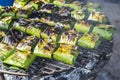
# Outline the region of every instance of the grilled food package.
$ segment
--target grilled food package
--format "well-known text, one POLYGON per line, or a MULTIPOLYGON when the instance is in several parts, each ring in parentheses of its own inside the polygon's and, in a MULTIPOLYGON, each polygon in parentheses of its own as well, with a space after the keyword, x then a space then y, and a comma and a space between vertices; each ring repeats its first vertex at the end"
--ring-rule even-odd
POLYGON ((11 55, 4 60, 3 63, 8 64, 14 66, 16 66, 22 68, 28 69, 31 64, 32 64, 36 57, 36 56, 31 53, 31 51, 24 51, 16 50, 15 49, 14 54, 11 55))
POLYGON ((71 8, 72 9, 77 10, 81 10, 83 5, 82 6, 82 2, 76 1, 71 2, 73 3, 66 4, 64 5, 71 8))
POLYGON ((15 0, 13 6, 18 7, 16 8, 21 8, 25 6, 30 0, 15 0))
POLYGON ((31 22, 32 21, 27 19, 21 18, 19 19, 17 20, 19 21, 14 22, 13 27, 15 29, 19 31, 25 32, 27 27, 28 27, 31 22))
POLYGON ((92 12, 89 17, 88 20, 90 20, 100 23, 105 23, 105 24, 109 22, 109 21, 105 14, 104 13, 96 12, 92 12))
POLYGON ((81 33, 85 33, 89 32, 90 29, 92 25, 90 24, 88 23, 90 22, 83 21, 79 21, 75 23, 74 28, 77 32, 81 33))
POLYGON ((20 41, 24 36, 25 35, 21 32, 17 31, 13 29, 11 29, 11 31, 10 29, 6 35, 5 35, 0 43, 0 59, 2 59, 2 60, 9 56, 10 55, 14 53, 12 52, 14 52, 16 47, 18 43, 19 41, 20 43, 20 41))
POLYGON ((1 19, 0 20, 0 30, 9 30, 11 28, 12 24, 12 17, 6 17, 1 19))
POLYGON ((17 13, 16 14, 16 18, 29 18, 31 14, 32 13, 30 9, 24 10, 26 9, 18 9, 17 13))
POLYGON ((52 54, 55 49, 56 45, 57 44, 50 39, 40 39, 35 48, 33 53, 37 56, 45 58, 50 58, 51 59, 52 58, 52 54))
POLYGON ((15 17, 17 10, 17 8, 15 7, 11 7, 7 6, 9 7, 4 7, 4 10, 1 16, 2 17, 11 17, 9 16, 14 17, 15 17))
POLYGON ((46 28, 41 34, 42 38, 48 39, 51 38, 55 43, 57 40, 57 39, 61 33, 62 31, 63 30, 59 27, 51 27, 50 26, 46 27, 46 28))
POLYGON ((111 25, 100 24, 96 25, 93 29, 92 33, 97 34, 99 34, 100 37, 107 40, 111 40, 115 31, 115 28, 111 25))
POLYGON ((64 32, 63 32, 60 38, 59 43, 67 44, 71 45, 75 45, 77 41, 78 37, 78 33, 73 30, 68 30, 64 32))
POLYGON ((54 4, 60 7, 64 5, 66 1, 67 0, 54 0, 53 3, 54 4))
POLYGON ((4 7, 2 6, 0 6, 0 17, 4 11, 4 7))
POLYGON ((86 16, 86 14, 84 10, 73 10, 71 13, 71 17, 75 18, 77 20, 81 20, 85 18, 86 16))
POLYGON ((91 34, 86 34, 86 33, 78 40, 77 44, 78 42, 78 45, 84 48, 86 48, 93 49, 98 47, 101 41, 100 42, 100 37, 98 35, 90 33, 91 34))
POLYGON ((59 48, 53 53, 53 58, 56 60, 69 64, 74 64, 78 55, 77 47, 75 46, 74 46, 67 44, 60 44, 59 48))
POLYGON ((1 40, 5 35, 5 32, 1 30, 0 31, 0 42, 1 40))
POLYGON ((41 6, 39 11, 49 13, 50 14, 54 12, 57 8, 54 4, 44 4, 41 6))

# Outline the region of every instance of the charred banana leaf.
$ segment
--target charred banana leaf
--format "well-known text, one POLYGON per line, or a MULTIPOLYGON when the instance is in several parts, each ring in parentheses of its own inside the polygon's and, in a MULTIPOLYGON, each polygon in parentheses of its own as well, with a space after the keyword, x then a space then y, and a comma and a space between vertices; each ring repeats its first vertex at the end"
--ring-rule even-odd
POLYGON ((12 21, 12 17, 4 17, 6 18, 2 18, 0 21, 0 30, 9 30, 11 27, 12 21))
POLYGON ((99 24, 100 25, 96 25, 93 30, 92 33, 97 34, 99 34, 100 37, 107 40, 111 40, 115 31, 115 28, 111 25, 99 24))
POLYGON ((84 19, 86 15, 84 10, 73 10, 71 13, 71 17, 75 18, 76 20, 80 20, 84 19))
POLYGON ((52 58, 52 54, 54 50, 56 45, 55 46, 55 42, 54 42, 50 39, 40 39, 36 46, 34 50, 34 54, 37 56, 45 58, 47 58, 51 59, 52 58))
POLYGON ((77 41, 78 37, 78 33, 77 33, 73 30, 68 30, 63 33, 62 34, 60 38, 59 43, 62 43, 71 45, 75 45, 77 41))
POLYGON ((57 7, 53 4, 43 4, 40 9, 39 11, 49 13, 49 14, 53 13, 56 9, 57 7))
POLYGON ((97 11, 100 11, 101 7, 100 9, 100 4, 96 3, 92 4, 94 3, 86 3, 88 4, 84 5, 83 9, 87 9, 89 12, 89 13, 97 11))
POLYGON ((73 3, 66 4, 64 5, 71 8, 75 10, 81 10, 83 5, 82 6, 82 2, 76 1, 71 2, 73 3))
POLYGON ((11 17, 9 16, 14 17, 15 17, 17 10, 17 8, 15 7, 4 7, 4 11, 1 16, 4 17, 11 17))
POLYGON ((43 32, 42 35, 41 33, 42 38, 49 39, 50 38, 54 41, 56 42, 58 37, 59 37, 59 34, 61 34, 62 30, 60 27, 52 27, 48 26, 43 32))
POLYGON ((22 9, 18 9, 17 13, 16 14, 16 18, 29 18, 32 12, 31 9, 26 9, 28 10, 22 9))
POLYGON ((17 21, 19 22, 14 22, 13 27, 15 29, 19 31, 25 32, 26 29, 32 21, 27 19, 21 18, 17 21))
POLYGON ((35 55, 31 54, 31 51, 23 51, 15 50, 14 54, 11 55, 4 60, 3 63, 8 64, 14 66, 20 67, 21 68, 28 69, 31 64, 32 64, 36 57, 35 55))
POLYGON ((78 45, 84 48, 89 48, 90 49, 97 48, 99 46, 100 42, 100 40, 98 39, 100 39, 98 35, 94 34, 90 33, 92 34, 85 34, 79 39, 77 43, 78 43, 78 45))
POLYGON ((107 17, 104 13, 96 12, 92 12, 89 17, 88 20, 96 21, 97 22, 101 23, 105 23, 105 24, 109 22, 108 18, 107 17))
POLYGON ((72 46, 68 44, 60 44, 59 48, 53 53, 53 58, 56 60, 69 64, 74 64, 78 55, 77 47, 76 46, 72 46))
POLYGON ((33 49, 35 46, 38 40, 36 37, 32 36, 28 36, 26 37, 17 45, 16 49, 22 51, 29 51, 33 50, 33 49))
POLYGON ((92 26, 88 23, 90 22, 81 21, 80 21, 76 22, 76 24, 74 25, 74 29, 78 32, 80 33, 84 33, 89 32, 89 31, 91 27, 92 26))
POLYGON ((30 0, 15 0, 13 6, 18 7, 16 8, 21 8, 25 6, 30 0))

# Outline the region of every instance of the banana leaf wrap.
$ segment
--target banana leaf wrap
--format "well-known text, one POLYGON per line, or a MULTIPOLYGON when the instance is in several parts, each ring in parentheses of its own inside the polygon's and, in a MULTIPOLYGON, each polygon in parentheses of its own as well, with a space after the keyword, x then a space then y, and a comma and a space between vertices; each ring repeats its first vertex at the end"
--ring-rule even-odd
POLYGON ((101 41, 99 40, 100 38, 98 35, 94 34, 90 33, 92 34, 86 34, 86 33, 78 40, 77 44, 82 47, 84 48, 93 49, 98 47, 101 41))
POLYGON ((7 32, 9 33, 6 33, 6 34, 3 38, 0 44, 1 45, 0 48, 0 59, 3 60, 10 55, 14 53, 15 49, 16 45, 17 47, 18 42, 20 42, 24 35, 22 32, 17 31, 13 29, 12 29, 7 32))
POLYGON ((55 22, 52 16, 48 14, 44 14, 44 15, 41 16, 43 17, 39 18, 40 23, 41 22, 47 24, 51 26, 54 26, 55 24, 55 22))
POLYGON ((59 7, 63 6, 65 4, 66 0, 54 0, 53 3, 54 4, 59 7))
POLYGON ((5 32, 4 31, 0 31, 0 40, 5 36, 5 32))
POLYGON ((26 9, 28 10, 22 9, 18 9, 17 13, 16 14, 16 18, 29 18, 32 13, 31 9, 26 9))
POLYGON ((36 58, 37 57, 30 52, 32 51, 22 51, 16 50, 13 52, 15 53, 6 58, 3 62, 4 64, 8 64, 14 66, 26 69, 30 68, 29 67, 33 62, 36 58))
POLYGON ((14 17, 15 17, 17 10, 17 8, 15 7, 11 7, 7 6, 9 7, 4 7, 4 10, 1 16, 2 17, 11 17, 9 16, 14 17))
POLYGON ((12 24, 12 17, 4 17, 6 18, 2 18, 0 21, 0 30, 9 30, 11 28, 12 24))
POLYGON ((53 58, 56 60, 69 64, 72 64, 70 65, 74 64, 79 53, 78 52, 76 48, 77 48, 77 47, 69 45, 70 44, 60 44, 59 48, 53 53, 53 58))
POLYGON ((20 41, 16 48, 17 50, 25 52, 23 51, 33 51, 33 50, 35 46, 38 41, 38 38, 34 36, 26 36, 25 38, 20 41))
POLYGON ((54 11, 55 15, 56 15, 56 14, 60 16, 70 16, 72 9, 66 6, 61 6, 63 7, 56 8, 55 13, 54 11))
POLYGON ((17 22, 14 22, 13 27, 15 29, 19 31, 25 32, 26 30, 26 29, 32 21, 29 19, 20 18, 20 20, 19 18, 17 22))
POLYGON ((46 27, 46 28, 41 34, 42 38, 47 39, 51 38, 54 42, 56 42, 59 36, 59 33, 60 35, 63 29, 59 27, 51 27, 50 26, 46 27))
POLYGON ((85 18, 86 14, 84 10, 73 10, 71 13, 71 17, 75 18, 76 20, 80 20, 85 18))
POLYGON ((78 37, 78 33, 73 30, 68 30, 64 32, 63 32, 60 38, 59 43, 67 44, 71 45, 75 45, 77 41, 78 37))
POLYGON ((40 10, 39 9, 42 4, 40 0, 31 0, 28 4, 23 7, 23 9, 28 10, 26 9, 31 9, 32 11, 36 10, 40 10))
POLYGON ((56 24, 55 22, 55 26, 61 27, 65 29, 70 29, 71 28, 71 24, 68 22, 57 22, 56 24))
POLYGON ((75 10, 81 10, 83 5, 82 6, 82 2, 76 1, 71 2, 73 3, 66 4, 64 5, 71 8, 75 10))
POLYGON ((56 47, 55 43, 56 42, 54 42, 50 39, 40 39, 35 48, 33 53, 37 56, 45 58, 47 58, 51 59, 52 58, 52 54, 55 49, 55 45, 56 47))
POLYGON ((97 11, 100 11, 101 8, 99 3, 90 3, 90 2, 86 4, 83 6, 83 9, 87 9, 89 12, 89 13, 97 11))
POLYGON ((85 33, 89 32, 89 31, 92 26, 92 25, 88 23, 90 22, 81 21, 79 21, 75 23, 74 28, 77 32, 81 33, 85 33))
POLYGON ((2 6, 0 6, 0 17, 4 11, 4 7, 2 6))
POLYGON ((96 22, 100 23, 104 23, 105 24, 109 22, 108 18, 107 17, 104 13, 96 12, 92 12, 89 17, 88 20, 96 21, 96 22))
POLYGON ((21 8, 25 6, 30 0, 15 0, 13 6, 18 7, 16 8, 21 8))
POLYGON ((54 12, 57 8, 54 4, 44 4, 41 6, 39 11, 49 13, 50 14, 54 12))
POLYGON ((113 34, 114 36, 115 28, 111 25, 99 24, 100 25, 96 25, 93 29, 92 33, 97 34, 102 38, 108 40, 112 40, 113 34))

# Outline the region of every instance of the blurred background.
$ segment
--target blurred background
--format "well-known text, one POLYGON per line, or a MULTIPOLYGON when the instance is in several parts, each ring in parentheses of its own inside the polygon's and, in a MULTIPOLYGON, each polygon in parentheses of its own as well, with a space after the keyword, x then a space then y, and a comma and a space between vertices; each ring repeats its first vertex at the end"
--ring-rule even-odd
POLYGON ((115 26, 116 28, 116 32, 114 36, 113 43, 114 41, 113 53, 111 58, 110 61, 109 61, 98 75, 96 79, 97 80, 120 80, 120 0, 84 0, 82 1, 89 2, 101 3, 100 4, 103 12, 107 12, 106 13, 108 17, 111 22, 111 24, 115 26))

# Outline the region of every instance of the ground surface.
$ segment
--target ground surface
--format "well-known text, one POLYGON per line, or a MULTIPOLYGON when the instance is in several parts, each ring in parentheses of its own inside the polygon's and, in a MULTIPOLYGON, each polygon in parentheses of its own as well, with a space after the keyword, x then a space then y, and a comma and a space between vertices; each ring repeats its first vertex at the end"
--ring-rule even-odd
POLYGON ((97 78, 95 79, 98 80, 120 80, 120 0, 85 0, 83 1, 98 2, 101 4, 102 8, 103 11, 106 12, 106 13, 109 18, 111 22, 116 28, 117 29, 116 32, 114 36, 114 40, 113 40, 114 42, 113 53, 111 58, 108 64, 107 63, 103 70, 99 73, 97 78))

